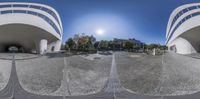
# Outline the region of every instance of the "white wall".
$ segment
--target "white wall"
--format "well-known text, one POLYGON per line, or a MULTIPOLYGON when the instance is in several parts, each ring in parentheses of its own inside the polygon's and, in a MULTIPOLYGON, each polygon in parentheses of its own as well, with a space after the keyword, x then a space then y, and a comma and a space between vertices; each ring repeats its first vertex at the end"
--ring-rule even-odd
POLYGON ((194 47, 190 44, 191 43, 186 40, 186 39, 179 37, 173 41, 169 46, 170 47, 174 45, 176 46, 176 49, 177 53, 182 54, 187 54, 196 53, 197 52, 194 47))
POLYGON ((196 6, 200 5, 200 3, 189 3, 191 4, 186 4, 178 7, 171 13, 167 26, 166 34, 166 38, 170 37, 169 36, 169 33, 170 35, 172 31, 181 19, 182 19, 188 15, 192 13, 200 11, 200 9, 195 9, 187 12, 180 16, 173 25, 171 30, 170 31, 170 27, 174 18, 180 11, 184 9, 192 6, 196 6))
POLYGON ((47 40, 46 39, 42 39, 40 42, 40 47, 39 45, 40 49, 40 53, 39 51, 40 54, 45 54, 47 51, 47 40))
POLYGON ((58 40, 50 44, 48 44, 47 50, 48 52, 52 52, 52 47, 54 47, 54 52, 59 51, 60 51, 62 41, 61 43, 61 40, 58 40))
MULTIPOLYGON (((11 3, 0 3, 0 5, 5 4, 24 4, 37 5, 49 8, 50 9, 53 11, 54 11, 58 18, 59 22, 61 25, 60 27, 59 25, 55 19, 49 14, 46 12, 39 9, 18 7, 2 8, 1 7, 0 11, 9 10, 27 10, 37 12, 45 15, 51 19, 55 24, 58 28, 61 34, 59 35, 51 25, 43 19, 37 16, 23 13, 19 13, 5 14, 0 15, 0 26, 2 26, 10 24, 22 24, 24 25, 36 27, 41 29, 47 32, 43 35, 48 35, 46 38, 46 36, 43 38, 47 40, 41 40, 40 36, 39 34, 37 39, 33 38, 35 39, 34 44, 35 42, 36 49, 30 49, 33 51, 39 53, 43 53, 45 50, 50 51, 52 50, 49 50, 49 46, 55 46, 55 51, 59 51, 61 46, 62 35, 63 29, 62 30, 62 25, 60 17, 57 12, 56 10, 55 10, 51 7, 46 5, 33 3, 17 3, 13 2, 11 3), (50 45, 47 45, 48 43, 47 39, 52 42, 50 45), (56 37, 56 39, 54 38, 51 37, 56 37), (54 36, 50 36, 49 35, 51 35, 53 35, 54 36)), ((29 33, 35 33, 34 30, 29 30, 31 31, 33 31, 29 33)), ((40 32, 42 33, 44 33, 45 32, 40 32)), ((41 31, 37 31, 39 32, 41 31)))

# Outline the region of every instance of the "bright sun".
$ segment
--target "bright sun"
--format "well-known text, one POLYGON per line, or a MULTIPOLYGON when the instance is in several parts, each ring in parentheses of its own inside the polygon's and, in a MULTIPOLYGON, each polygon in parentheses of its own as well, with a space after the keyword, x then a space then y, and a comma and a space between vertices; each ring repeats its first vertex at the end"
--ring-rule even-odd
POLYGON ((105 31, 101 29, 98 29, 96 32, 97 35, 104 35, 105 31))

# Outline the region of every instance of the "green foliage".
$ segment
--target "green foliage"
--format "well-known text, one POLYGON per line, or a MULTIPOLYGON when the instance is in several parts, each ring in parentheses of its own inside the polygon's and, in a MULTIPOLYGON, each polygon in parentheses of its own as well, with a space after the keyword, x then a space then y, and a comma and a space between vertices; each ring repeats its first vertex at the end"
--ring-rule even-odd
POLYGON ((123 46, 124 48, 129 50, 133 49, 134 45, 134 43, 129 41, 125 41, 124 43, 123 41, 123 46))
POLYGON ((107 50, 108 48, 108 41, 107 41, 101 40, 103 41, 100 41, 98 48, 100 49, 107 50))
POLYGON ((90 51, 95 52, 97 50, 116 50, 133 51, 138 52, 140 50, 147 49, 151 50, 155 48, 161 49, 162 50, 166 50, 167 48, 166 46, 158 44, 149 44, 149 45, 142 43, 138 43, 137 40, 133 39, 116 39, 109 41, 106 40, 96 41, 96 39, 95 37, 91 35, 91 36, 86 35, 83 33, 81 34, 75 34, 73 38, 69 38, 63 46, 62 48, 70 50, 71 49, 79 51, 85 51, 89 52, 90 51))
POLYGON ((66 47, 72 49, 75 45, 75 43, 72 38, 69 38, 66 43, 66 47))
POLYGON ((149 44, 151 45, 146 45, 146 48, 151 49, 151 50, 155 48, 161 49, 162 50, 166 50, 168 48, 164 45, 156 44, 149 44))
POLYGON ((61 50, 65 50, 66 46, 65 48, 65 44, 61 44, 61 50))

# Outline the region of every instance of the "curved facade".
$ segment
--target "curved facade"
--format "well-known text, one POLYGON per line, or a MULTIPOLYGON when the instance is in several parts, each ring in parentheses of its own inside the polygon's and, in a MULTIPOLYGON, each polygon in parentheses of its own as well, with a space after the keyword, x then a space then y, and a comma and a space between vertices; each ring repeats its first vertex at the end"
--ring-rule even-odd
POLYGON ((34 3, 4 2, 6 3, 0 3, 0 51, 5 51, 10 46, 16 46, 24 52, 34 52, 42 54, 46 52, 58 51, 60 50, 63 31, 61 20, 59 15, 57 11, 51 7, 46 5, 34 3))
POLYGON ((179 7, 174 10, 170 16, 167 27, 166 36, 166 45, 168 46, 169 50, 174 51, 181 54, 188 54, 200 52, 200 3, 194 3, 192 4, 187 4, 179 7))

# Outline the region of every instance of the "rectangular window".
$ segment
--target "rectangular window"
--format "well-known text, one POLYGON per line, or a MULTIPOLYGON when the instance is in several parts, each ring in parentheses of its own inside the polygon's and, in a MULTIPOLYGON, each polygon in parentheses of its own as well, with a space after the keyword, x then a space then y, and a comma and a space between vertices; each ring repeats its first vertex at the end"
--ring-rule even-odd
POLYGON ((45 19, 45 16, 39 13, 38 12, 38 16, 44 19, 45 19))
POLYGON ((0 8, 4 8, 11 7, 11 5, 0 5, 0 8))
POLYGON ((192 6, 192 7, 187 8, 190 10, 192 10, 198 8, 196 6, 192 6))
POLYGON ((190 16, 192 15, 188 15, 186 18, 186 20, 192 17, 190 16))
POLYGON ((30 8, 41 9, 41 7, 40 6, 30 5, 30 8))
POLYGON ((43 7, 40 9, 48 13, 54 17, 55 19, 56 17, 54 16, 56 16, 54 12, 47 8, 43 7))
POLYGON ((18 4, 14 4, 13 7, 28 7, 28 5, 18 4))
POLYGON ((189 10, 187 8, 185 9, 183 9, 183 13, 185 13, 189 10))
POLYGON ((178 14, 180 17, 183 13, 183 11, 180 11, 178 14))
POLYGON ((199 14, 197 13, 193 13, 192 16, 193 17, 199 14))
POLYGON ((24 10, 13 10, 13 13, 26 13, 26 11, 24 10))
POLYGON ((37 15, 37 13, 32 11, 29 11, 27 12, 28 14, 37 15))
POLYGON ((43 7, 40 9, 48 13, 49 11, 49 9, 44 7, 43 7))
POLYGON ((5 14, 12 13, 12 10, 8 10, 4 11, 1 11, 1 14, 5 14))

